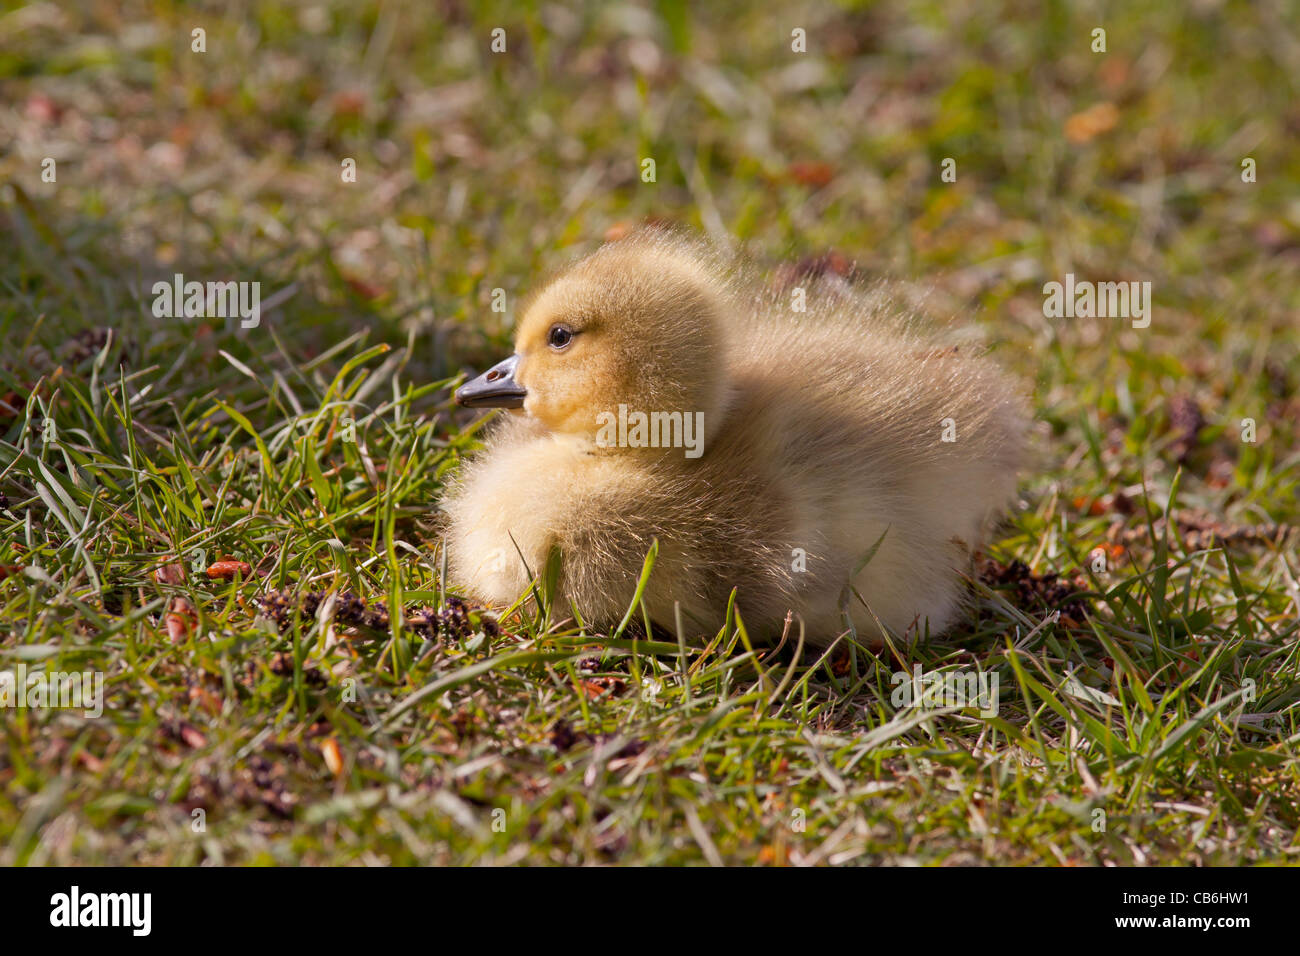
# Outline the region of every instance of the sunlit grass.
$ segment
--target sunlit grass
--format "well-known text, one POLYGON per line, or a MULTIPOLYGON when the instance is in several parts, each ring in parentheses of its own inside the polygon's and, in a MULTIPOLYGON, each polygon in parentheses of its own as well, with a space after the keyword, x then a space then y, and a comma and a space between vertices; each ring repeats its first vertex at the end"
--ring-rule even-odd
POLYGON ((1300 160, 1294 154, 1296 56, 1269 9, 1210 4, 1190 13, 1138 6, 1108 13, 1109 53, 1089 53, 1090 17, 1000 5, 903 4, 683 13, 679 4, 559 16, 488 6, 419 17, 399 5, 328 4, 325 20, 254 3, 240 22, 221 10, 144 2, 122 10, 6 13, 0 73, 5 89, 0 194, 0 666, 103 671, 109 685, 104 716, 17 708, 0 713, 0 863, 543 863, 1229 863, 1294 859, 1300 794, 1296 523, 1300 160), (740 238, 763 263, 839 250, 871 277, 896 276, 930 319, 965 323, 1032 387, 1041 432, 1020 503, 989 557, 1028 566, 974 580, 970 620, 932 643, 871 654, 845 636, 827 653, 800 647, 797 624, 777 649, 750 642, 741 598, 705 645, 647 625, 635 605, 614 635, 590 632, 554 599, 552 568, 507 612, 463 608, 443 587, 436 500, 483 425, 450 404, 453 382, 503 349, 518 300, 546 271, 616 226, 648 215, 740 238), (263 300, 285 291, 256 330, 151 315, 149 283, 173 275, 263 282, 263 300), (1041 286, 1065 273, 1153 281, 1156 319, 1145 332, 1120 321, 1044 319, 1041 286), (921 671, 997 677, 998 708, 900 706, 898 675, 921 671), (1119 105, 1116 127, 1080 144, 1064 138, 1066 120, 1101 100, 1119 105), (513 54, 492 59, 485 38, 495 25, 509 28, 513 54), (223 560, 247 563, 249 574, 211 579, 206 569, 223 560), (807 25, 807 59, 789 54, 790 27, 807 25), (189 52, 189 30, 207 26, 207 59, 189 52), (39 181, 45 153, 59 157, 57 184, 39 181), (640 183, 638 159, 657 158, 658 183, 640 183), (361 180, 342 184, 339 162, 356 156, 361 180), (1259 182, 1240 181, 1242 156, 1258 158, 1259 182), (958 182, 938 180, 944 156, 957 157, 958 182))

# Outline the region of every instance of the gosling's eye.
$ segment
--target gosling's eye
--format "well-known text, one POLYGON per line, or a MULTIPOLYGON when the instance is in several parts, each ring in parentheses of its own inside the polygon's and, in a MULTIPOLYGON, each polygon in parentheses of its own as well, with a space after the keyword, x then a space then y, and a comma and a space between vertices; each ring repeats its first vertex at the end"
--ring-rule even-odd
POLYGON ((567 348, 573 339, 574 333, 572 330, 562 325, 557 324, 551 327, 548 333, 547 341, 549 346, 557 351, 567 348))

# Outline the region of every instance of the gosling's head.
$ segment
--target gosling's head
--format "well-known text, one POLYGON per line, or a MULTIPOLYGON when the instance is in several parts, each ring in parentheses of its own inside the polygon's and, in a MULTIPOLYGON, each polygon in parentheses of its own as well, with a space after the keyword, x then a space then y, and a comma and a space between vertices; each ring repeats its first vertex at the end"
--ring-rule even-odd
POLYGON ((704 429, 713 429, 723 408, 725 389, 721 314, 727 307, 726 285, 701 249, 653 232, 607 244, 555 277, 535 295, 523 312, 516 331, 515 354, 457 390, 456 401, 466 407, 504 407, 519 410, 555 434, 590 440, 597 447, 611 447, 602 428, 621 415, 665 413, 702 414, 704 429))

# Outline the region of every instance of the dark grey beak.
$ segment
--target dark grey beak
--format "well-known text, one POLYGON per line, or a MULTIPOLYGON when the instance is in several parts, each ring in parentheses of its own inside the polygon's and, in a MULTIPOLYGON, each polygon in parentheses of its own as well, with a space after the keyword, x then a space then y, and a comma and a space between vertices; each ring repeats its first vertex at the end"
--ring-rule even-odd
POLYGON ((460 387, 453 398, 460 406, 471 408, 501 407, 508 408, 519 408, 523 406, 527 390, 516 382, 515 375, 521 357, 517 353, 502 361, 481 375, 460 387))

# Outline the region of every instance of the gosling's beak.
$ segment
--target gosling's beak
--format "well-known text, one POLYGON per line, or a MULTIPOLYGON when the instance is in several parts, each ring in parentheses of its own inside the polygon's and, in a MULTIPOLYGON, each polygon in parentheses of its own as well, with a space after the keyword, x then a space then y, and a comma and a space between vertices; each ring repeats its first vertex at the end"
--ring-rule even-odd
POLYGON ((499 363, 481 375, 460 387, 456 392, 454 398, 459 405, 470 408, 496 407, 519 408, 523 406, 527 390, 516 382, 515 375, 520 359, 519 355, 515 354, 499 363))

